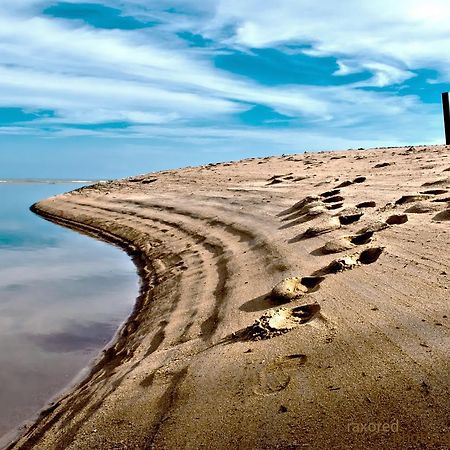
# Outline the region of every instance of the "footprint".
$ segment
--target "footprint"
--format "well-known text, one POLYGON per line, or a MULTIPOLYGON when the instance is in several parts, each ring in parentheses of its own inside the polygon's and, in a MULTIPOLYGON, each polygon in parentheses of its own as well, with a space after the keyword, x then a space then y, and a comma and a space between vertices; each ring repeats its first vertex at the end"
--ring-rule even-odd
POLYGON ((276 393, 286 389, 290 382, 294 373, 302 366, 306 363, 307 359, 306 355, 300 354, 293 354, 290 355, 279 357, 264 366, 260 372, 258 378, 258 385, 255 387, 254 392, 259 395, 264 395, 276 393))
POLYGON ((350 241, 352 244, 359 245, 363 245, 369 242, 370 242, 371 239, 374 233, 374 231, 370 230, 368 231, 351 236, 350 241))
POLYGON ((409 195, 405 195, 403 196, 394 203, 397 205, 402 205, 402 204, 415 202, 423 200, 427 200, 431 198, 431 196, 430 195, 422 194, 413 194, 409 195))
POLYGON ((348 250, 352 249, 356 245, 363 245, 369 243, 374 233, 373 231, 367 231, 367 232, 350 236, 345 236, 332 240, 328 242, 323 246, 312 252, 315 255, 319 255, 337 253, 348 250))
POLYGON ((251 340, 256 340, 269 339, 286 333, 296 328, 300 325, 305 324, 316 318, 320 312, 320 305, 316 303, 299 306, 294 308, 289 308, 283 307, 269 311, 256 320, 254 324, 247 329, 247 334, 251 340))
POLYGON ((423 202, 417 202, 409 208, 405 210, 406 213, 410 213, 421 214, 436 211, 440 209, 440 205, 435 203, 423 202))
POLYGON ((445 178, 443 179, 436 180, 434 181, 426 182, 421 185, 422 187, 435 186, 446 185, 450 183, 450 179, 449 178, 445 178))
POLYGON ((326 203, 334 203, 341 202, 345 199, 343 197, 339 195, 337 195, 323 199, 323 202, 326 203))
POLYGON ((296 307, 290 310, 290 313, 293 319, 299 324, 304 324, 309 322, 315 318, 319 313, 321 308, 319 304, 315 303, 314 304, 304 305, 296 307))
POLYGON ((383 247, 374 247, 365 250, 361 252, 361 253, 358 260, 361 264, 367 265, 376 262, 384 250, 383 247))
POLYGON ((332 261, 332 262, 323 268, 313 273, 314 276, 322 276, 330 274, 334 274, 348 270, 350 270, 362 264, 365 265, 371 264, 377 261, 384 249, 383 247, 373 247, 364 250, 360 253, 356 253, 351 255, 347 255, 332 261))
POLYGON ((318 287, 321 282, 325 279, 324 277, 316 276, 306 276, 301 278, 301 283, 304 285, 309 289, 314 290, 318 287))
POLYGON ((446 189, 432 189, 423 191, 419 192, 422 194, 436 195, 440 195, 446 193, 448 193, 448 190, 446 189))
POLYGON ((268 185, 266 186, 282 183, 283 181, 283 180, 278 178, 275 178, 273 179, 265 185, 268 185))
POLYGON ((289 277, 284 279, 275 285, 268 296, 277 303, 285 303, 290 302, 299 298, 312 291, 317 290, 320 284, 325 278, 318 276, 307 276, 303 277, 289 277))
POLYGON ((338 203, 335 203, 326 205, 327 209, 329 210, 333 210, 338 209, 342 207, 344 203, 342 202, 338 203))
POLYGON ((291 173, 275 175, 274 175, 266 180, 269 182, 265 185, 271 185, 281 183, 284 181, 293 179, 293 174, 291 171, 291 173))
POLYGON ((319 276, 334 274, 347 270, 352 269, 358 265, 357 255, 347 255, 332 261, 332 262, 323 268, 318 270, 319 271, 314 272, 314 275, 319 276))
POLYGON ((432 218, 433 221, 446 221, 450 220, 450 209, 447 209, 439 213, 432 218))
POLYGON ((440 202, 444 203, 446 202, 450 202, 450 197, 446 197, 444 198, 439 198, 431 200, 431 202, 440 202))
POLYGON ((347 180, 348 181, 345 181, 336 186, 336 190, 338 188, 341 188, 349 186, 353 184, 352 182, 347 180))
POLYGON ((375 201, 364 201, 366 202, 362 202, 355 205, 358 208, 368 208, 375 207, 376 205, 375 201))
POLYGON ((342 225, 348 225, 355 222, 359 221, 360 219, 363 215, 364 214, 355 208, 349 208, 347 209, 342 211, 336 216, 338 217, 341 224, 342 225))
POLYGON ((395 214, 390 216, 386 219, 386 223, 389 225, 396 225, 405 223, 408 221, 408 217, 407 214, 395 214))
POLYGON ((331 197, 338 195, 340 193, 340 189, 333 189, 333 190, 325 192, 321 194, 319 195, 324 198, 331 197))

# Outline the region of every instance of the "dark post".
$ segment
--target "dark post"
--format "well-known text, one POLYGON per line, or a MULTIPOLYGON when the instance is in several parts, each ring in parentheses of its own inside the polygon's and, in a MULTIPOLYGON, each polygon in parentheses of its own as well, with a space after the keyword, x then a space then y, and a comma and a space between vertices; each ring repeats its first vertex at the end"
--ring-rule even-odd
POLYGON ((446 141, 446 145, 450 145, 450 122, 449 101, 449 93, 445 91, 442 95, 443 114, 444 118, 444 124, 446 141))

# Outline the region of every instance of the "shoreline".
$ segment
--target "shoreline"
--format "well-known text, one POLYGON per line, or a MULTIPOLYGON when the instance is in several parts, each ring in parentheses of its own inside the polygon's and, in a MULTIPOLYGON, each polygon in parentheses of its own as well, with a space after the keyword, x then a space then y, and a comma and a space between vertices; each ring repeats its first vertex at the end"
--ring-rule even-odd
POLYGON ((450 378, 447 276, 450 259, 440 250, 450 245, 446 225, 450 219, 450 180, 443 165, 450 152, 446 145, 314 153, 250 159, 161 172, 90 186, 39 202, 34 208, 38 214, 56 223, 121 247, 135 260, 142 286, 133 312, 116 333, 116 339, 100 354, 88 376, 71 388, 7 449, 146 448, 150 449, 205 448, 214 440, 216 449, 286 449, 301 446, 314 449, 422 448, 425 444, 445 449, 450 443, 450 378), (271 294, 273 287, 289 276, 304 281, 302 295, 281 302, 271 294), (379 431, 362 433, 371 423, 382 425, 379 431), (385 424, 397 425, 382 433, 385 424))
POLYGON ((43 418, 51 412, 75 390, 80 388, 91 379, 106 364, 111 357, 109 352, 117 346, 124 348, 126 337, 122 334, 138 313, 142 297, 150 294, 152 287, 145 268, 151 267, 150 261, 146 260, 145 253, 138 250, 135 245, 105 231, 73 220, 68 220, 39 209, 38 202, 29 207, 31 212, 55 224, 100 241, 119 248, 129 256, 136 268, 137 275, 139 279, 139 293, 134 303, 131 314, 123 320, 110 340, 93 360, 76 374, 72 380, 49 400, 43 408, 16 428, 7 433, 0 443, 5 450, 9 450, 28 433, 33 432, 33 430, 43 418))

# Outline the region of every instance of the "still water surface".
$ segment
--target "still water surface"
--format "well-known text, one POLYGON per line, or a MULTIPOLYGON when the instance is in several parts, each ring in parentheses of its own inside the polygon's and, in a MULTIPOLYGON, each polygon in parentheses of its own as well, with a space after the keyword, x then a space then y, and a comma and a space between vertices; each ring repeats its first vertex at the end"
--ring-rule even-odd
POLYGON ((73 380, 77 373, 87 365, 113 336, 118 327, 131 312, 138 290, 138 279, 134 265, 126 254, 119 249, 47 222, 29 211, 29 206, 38 200, 80 187, 73 184, 0 183, 0 438, 34 414, 53 396, 73 380))

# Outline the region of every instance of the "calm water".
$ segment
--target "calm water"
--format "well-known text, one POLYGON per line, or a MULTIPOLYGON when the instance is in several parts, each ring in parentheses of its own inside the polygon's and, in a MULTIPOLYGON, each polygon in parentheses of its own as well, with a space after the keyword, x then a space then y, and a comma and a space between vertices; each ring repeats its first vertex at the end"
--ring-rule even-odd
POLYGON ((138 290, 138 279, 135 268, 127 255, 119 249, 50 223, 29 212, 29 206, 37 200, 80 187, 80 185, 62 184, 14 184, 0 183, 0 437, 37 412, 53 396, 68 384, 98 353, 113 336, 118 327, 131 312, 138 290))

